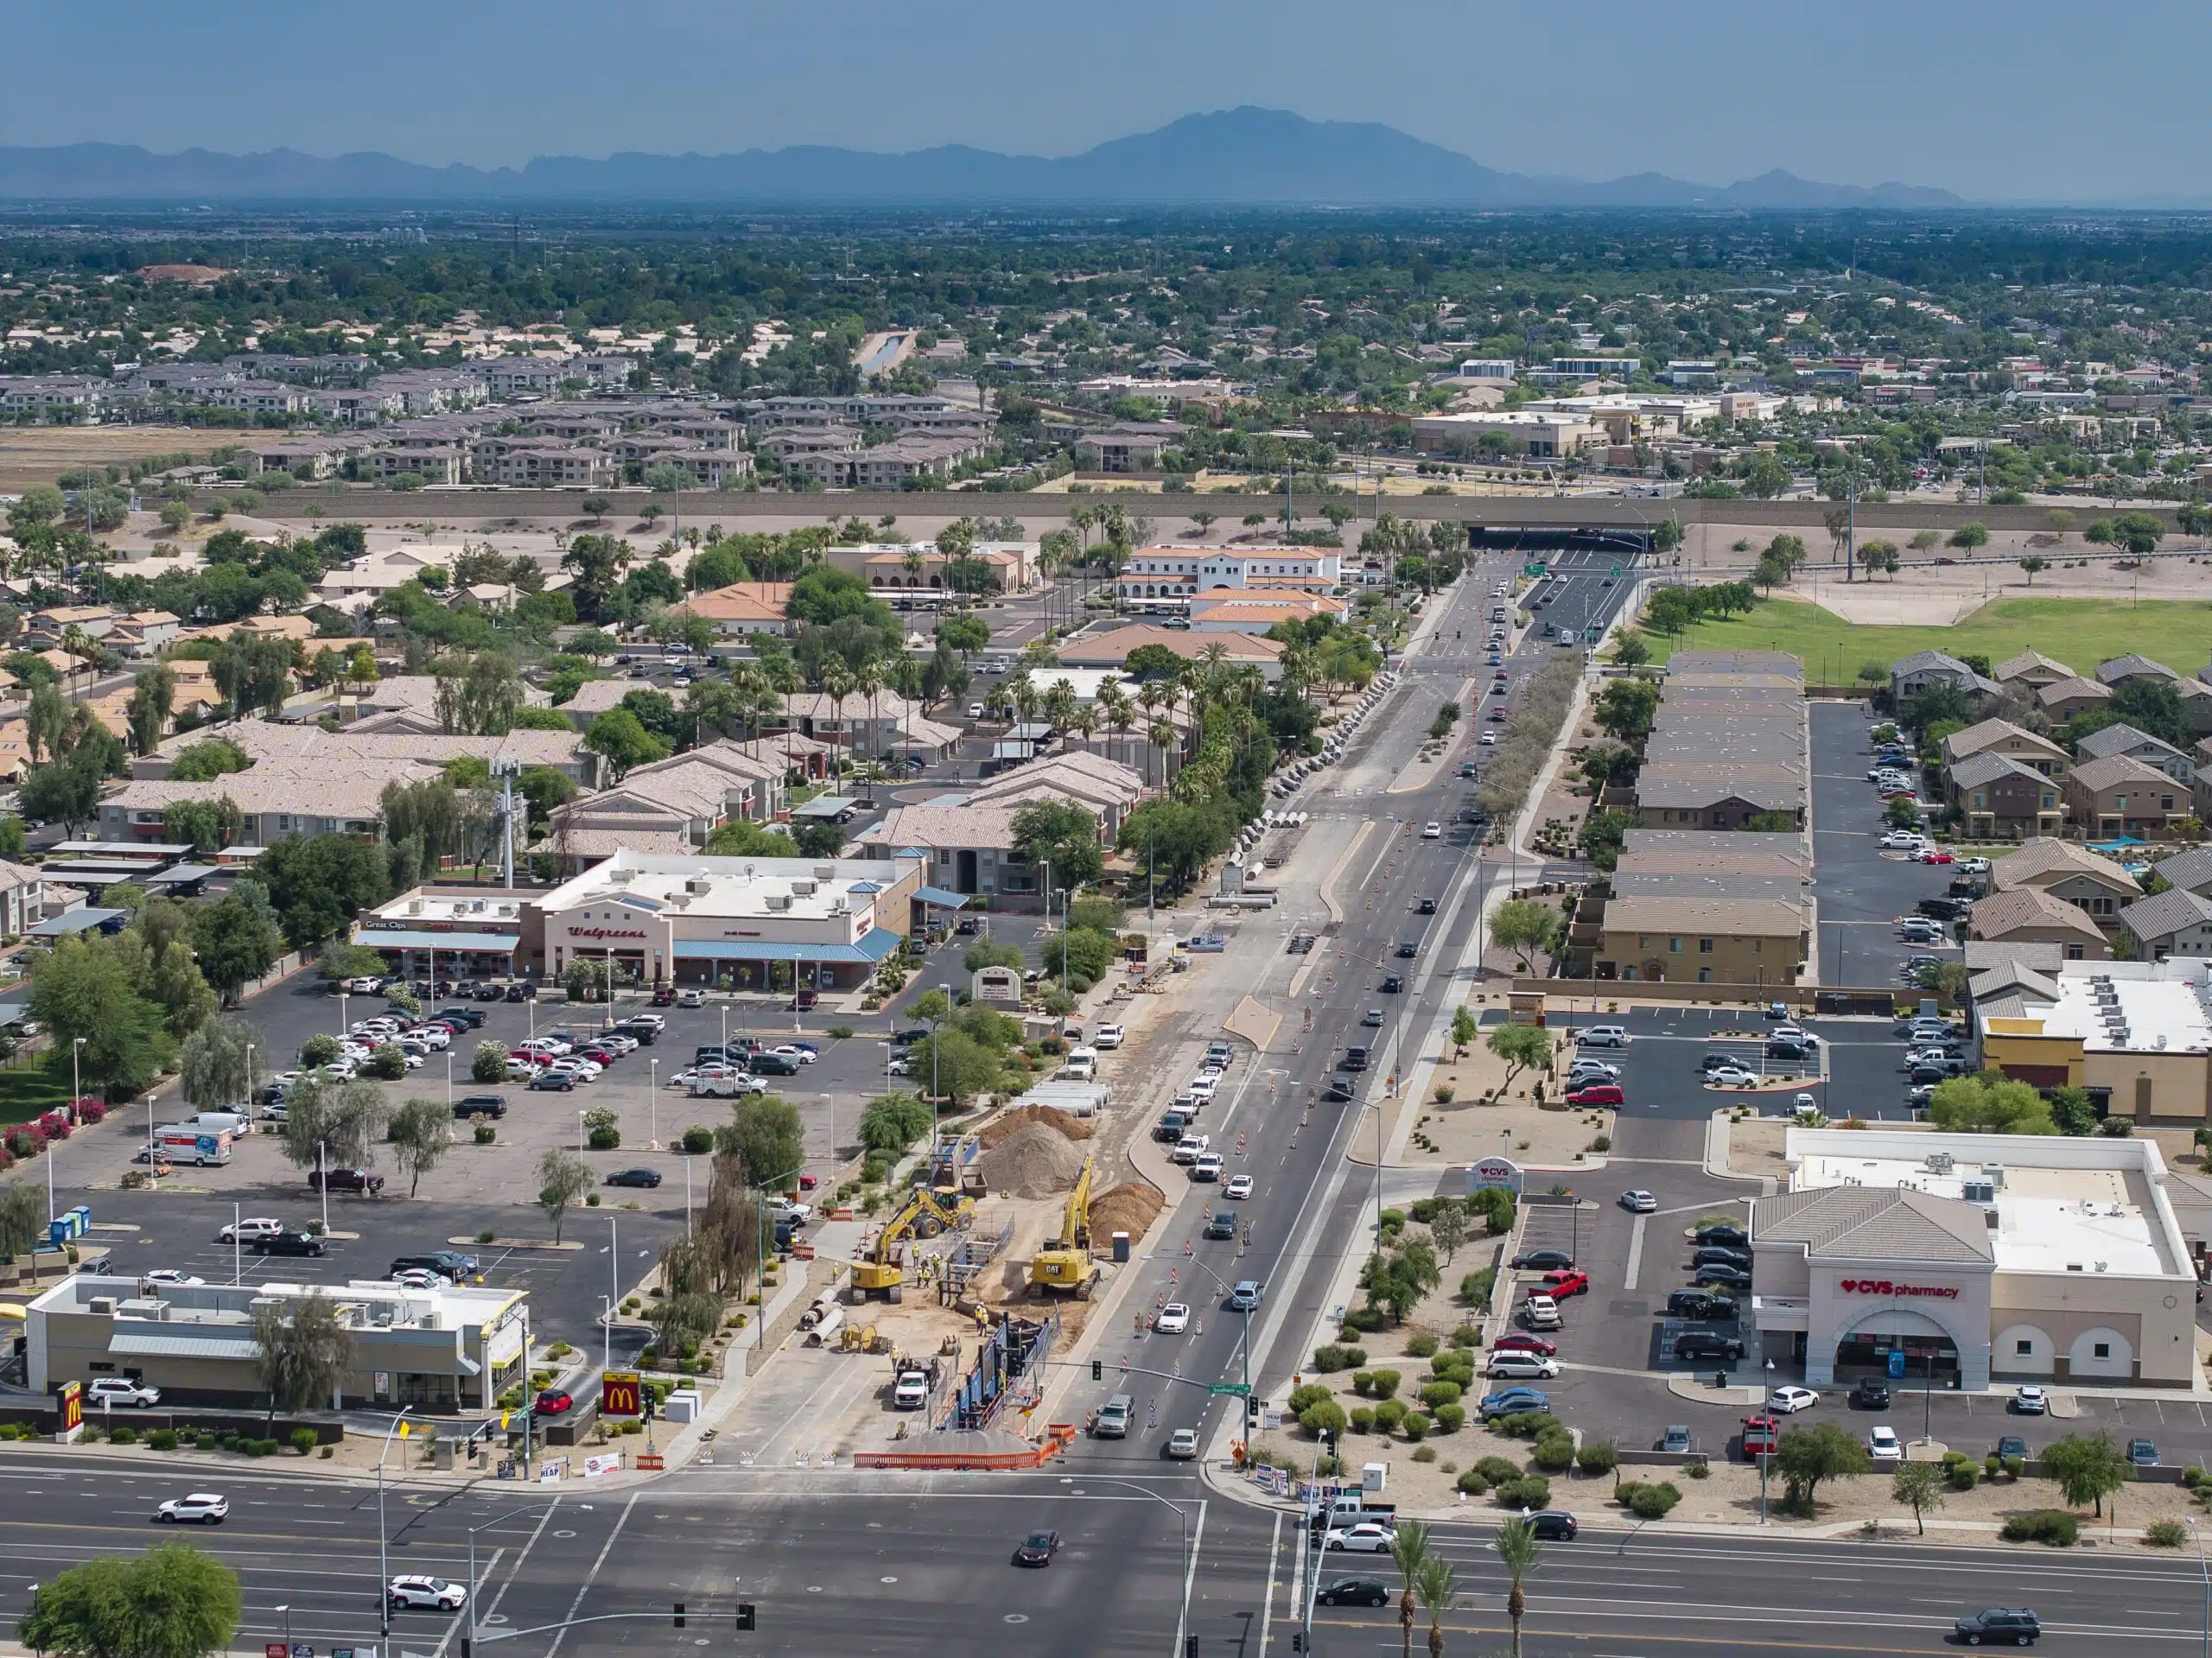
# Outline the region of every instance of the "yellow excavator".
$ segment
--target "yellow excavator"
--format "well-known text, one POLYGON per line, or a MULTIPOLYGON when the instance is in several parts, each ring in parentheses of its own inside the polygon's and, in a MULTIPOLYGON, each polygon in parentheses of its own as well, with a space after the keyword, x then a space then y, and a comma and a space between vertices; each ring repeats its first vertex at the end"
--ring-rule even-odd
POLYGON ((860 1305, 872 1294, 880 1294, 889 1304, 901 1303, 906 1272, 906 1241, 910 1237, 928 1239, 972 1217, 975 1204, 970 1197, 934 1192, 926 1187, 917 1187, 881 1229, 871 1248, 854 1261, 850 1300, 860 1305))
POLYGON ((1095 1159, 1087 1157, 1066 1203, 1060 1237, 1041 1248, 1033 1258, 1029 1277, 1033 1293, 1042 1294, 1050 1292, 1071 1293, 1077 1299, 1089 1299, 1102 1274, 1090 1258, 1091 1234, 1090 1204, 1095 1159))

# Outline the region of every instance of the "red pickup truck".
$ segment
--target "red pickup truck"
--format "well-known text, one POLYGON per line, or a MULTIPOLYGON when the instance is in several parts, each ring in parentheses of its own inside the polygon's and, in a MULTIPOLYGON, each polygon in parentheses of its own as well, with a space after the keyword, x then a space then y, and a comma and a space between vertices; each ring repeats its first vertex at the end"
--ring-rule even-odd
POLYGON ((1580 1269, 1553 1270, 1545 1274, 1540 1293, 1549 1294, 1555 1299, 1568 1296, 1587 1293, 1591 1286, 1589 1275, 1580 1269))
POLYGON ((1774 1416, 1763 1414, 1742 1420, 1742 1444, 1746 1461, 1756 1461, 1764 1454, 1770 1454, 1778 1447, 1780 1430, 1778 1420, 1774 1416))

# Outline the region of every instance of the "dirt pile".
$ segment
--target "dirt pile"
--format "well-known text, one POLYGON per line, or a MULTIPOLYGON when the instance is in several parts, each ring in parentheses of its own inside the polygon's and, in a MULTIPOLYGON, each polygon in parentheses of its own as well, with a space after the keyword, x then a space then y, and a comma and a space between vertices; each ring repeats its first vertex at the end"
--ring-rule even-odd
POLYGON ((1147 1183, 1134 1182, 1118 1185, 1094 1197, 1091 1205, 1091 1226, 1095 1247, 1108 1246, 1115 1231, 1127 1232, 1134 1242, 1147 1232, 1165 1205, 1162 1195, 1147 1183))
POLYGON ((1065 1136, 1046 1123, 1032 1121, 1022 1124, 977 1160, 990 1191, 1027 1198, 1048 1197, 1070 1190, 1083 1163, 1084 1154, 1065 1136))
POLYGON ((1039 1104, 1024 1107, 998 1117, 979 1132, 977 1138, 986 1152, 996 1147, 1024 1126, 1033 1123, 1045 1125, 1071 1141, 1090 1139, 1094 1131, 1089 1121, 1054 1107, 1039 1104))

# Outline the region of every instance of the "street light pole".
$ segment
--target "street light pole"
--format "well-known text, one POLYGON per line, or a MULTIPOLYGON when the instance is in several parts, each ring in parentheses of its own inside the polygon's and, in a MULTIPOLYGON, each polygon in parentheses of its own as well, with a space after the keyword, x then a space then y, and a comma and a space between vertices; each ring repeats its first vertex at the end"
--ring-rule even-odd
POLYGON ((658 1058, 649 1058, 650 1091, 650 1113, 649 1148, 657 1151, 661 1148, 658 1134, 658 1058))
MULTIPOLYGON (((1114 1477, 1084 1475, 1086 1483, 1111 1483, 1134 1490, 1176 1511, 1182 1524, 1182 1556, 1185 1566, 1174 1651, 1183 1651, 1189 1616, 1190 1593, 1196 1565, 1191 1551, 1190 1522, 1188 1509, 1135 1481, 1114 1477)), ((1061 1477, 1060 1484, 1073 1484, 1073 1477, 1061 1477)))
POLYGON ((472 1645, 479 1636, 480 1626, 477 1615, 477 1600, 479 1584, 476 1560, 475 1540, 479 1532, 500 1524, 523 1512, 531 1505, 525 1503, 468 1530, 469 1561, 468 1607, 468 1632, 472 1645))
POLYGON ((384 1468, 391 1445, 411 1407, 402 1406, 392 1418, 378 1464, 378 1486, 380 1631, 379 1655, 383 1654, 390 1636, 391 1598, 385 1499, 384 1468))

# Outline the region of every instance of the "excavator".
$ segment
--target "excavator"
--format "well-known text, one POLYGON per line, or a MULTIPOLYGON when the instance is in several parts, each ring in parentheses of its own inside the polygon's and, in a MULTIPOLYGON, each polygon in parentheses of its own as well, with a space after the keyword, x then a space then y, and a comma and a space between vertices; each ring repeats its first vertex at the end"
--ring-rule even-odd
POLYGON ((879 1233, 872 1247, 854 1261, 850 1299, 854 1305, 862 1305, 871 1294, 880 1294, 890 1305, 901 1303, 906 1276, 906 1241, 910 1237, 927 1239, 971 1218, 975 1206, 972 1197, 937 1192, 925 1186, 915 1188, 879 1233))
POLYGON ((1095 1159, 1087 1157, 1068 1198, 1059 1237, 1039 1249, 1031 1261, 1030 1281, 1033 1293, 1068 1293, 1078 1299, 1089 1299, 1103 1274, 1090 1259, 1091 1233, 1090 1204, 1095 1159))

